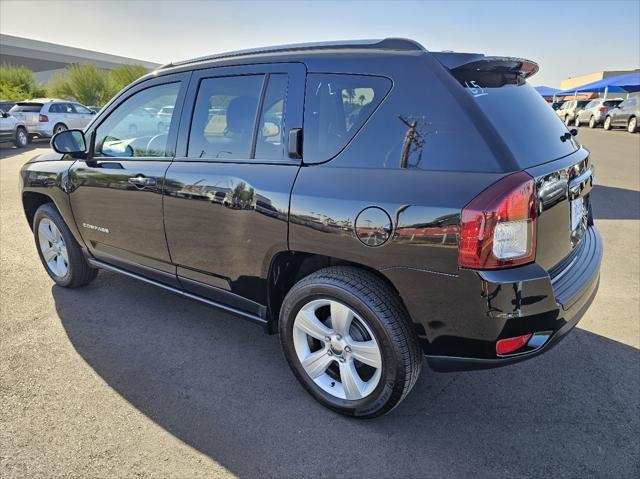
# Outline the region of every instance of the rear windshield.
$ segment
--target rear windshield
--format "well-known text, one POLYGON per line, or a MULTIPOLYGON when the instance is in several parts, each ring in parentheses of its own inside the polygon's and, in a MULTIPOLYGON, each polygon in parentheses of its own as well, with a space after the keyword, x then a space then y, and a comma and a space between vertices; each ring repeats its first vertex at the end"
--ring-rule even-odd
POLYGON ((527 83, 519 78, 506 78, 501 75, 487 74, 483 72, 465 72, 464 77, 455 75, 468 92, 502 137, 513 154, 519 166, 523 169, 551 161, 570 154, 577 150, 578 146, 575 141, 561 141, 561 137, 567 133, 567 128, 538 92, 527 83), (503 77, 496 80, 496 76, 503 77))
POLYGON ((41 109, 43 105, 42 104, 30 103, 18 103, 12 107, 10 111, 15 112, 40 112, 41 109))
POLYGON ((615 106, 619 105, 622 101, 623 100, 608 100, 603 103, 604 106, 615 106))

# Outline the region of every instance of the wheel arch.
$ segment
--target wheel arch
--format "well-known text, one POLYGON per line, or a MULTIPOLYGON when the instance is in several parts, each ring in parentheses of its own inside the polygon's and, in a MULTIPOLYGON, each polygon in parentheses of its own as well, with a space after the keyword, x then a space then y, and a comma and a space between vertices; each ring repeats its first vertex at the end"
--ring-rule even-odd
POLYGON ((282 251, 272 257, 268 272, 267 283, 267 317, 268 323, 267 328, 269 333, 276 333, 278 329, 278 323, 281 305, 287 293, 293 285, 303 278, 321 269, 331 266, 349 266, 364 270, 381 279, 396 294, 407 311, 406 306, 398 290, 391 280, 381 272, 363 264, 353 262, 339 258, 311 253, 295 251, 282 251))
POLYGON ((51 203, 59 210, 54 201, 53 198, 43 193, 28 191, 22 192, 22 200, 24 212, 31 229, 33 229, 33 219, 38 208, 44 204, 51 203))

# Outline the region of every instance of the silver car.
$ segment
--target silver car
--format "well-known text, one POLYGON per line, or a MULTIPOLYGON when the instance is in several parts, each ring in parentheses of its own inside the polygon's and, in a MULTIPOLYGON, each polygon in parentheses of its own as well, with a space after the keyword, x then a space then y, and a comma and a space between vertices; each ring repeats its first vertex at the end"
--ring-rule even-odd
POLYGON ((19 148, 25 147, 29 142, 29 138, 26 127, 24 123, 8 113, 0 109, 0 142, 9 141, 13 142, 16 147, 19 148))
POLYGON ((51 99, 35 99, 15 103, 17 104, 11 108, 10 113, 15 117, 25 123, 30 136, 46 137, 50 137, 59 132, 68 129, 83 129, 91 120, 95 114, 92 110, 76 102, 63 100, 51 99))
POLYGON ((596 128, 598 124, 603 124, 608 112, 619 105, 624 100, 620 99, 609 99, 597 98, 588 103, 583 110, 579 112, 576 118, 575 123, 576 126, 580 126, 581 124, 588 123, 590 128, 596 128))

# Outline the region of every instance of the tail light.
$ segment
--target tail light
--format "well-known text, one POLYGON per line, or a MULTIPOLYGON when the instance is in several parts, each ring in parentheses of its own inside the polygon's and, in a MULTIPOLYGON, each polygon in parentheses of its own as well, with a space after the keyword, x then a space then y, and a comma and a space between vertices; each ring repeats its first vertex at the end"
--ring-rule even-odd
POLYGON ((599 107, 598 110, 600 112, 604 112, 602 113, 606 112, 606 108, 604 107, 599 107))
POLYGON ((461 268, 482 269, 497 269, 518 266, 534 261, 536 249, 536 216, 535 187, 533 178, 525 172, 518 172, 505 177, 489 187, 472 200, 462 211, 461 220, 458 263, 461 268))
POLYGON ((40 114, 39 117, 39 122, 48 122, 49 120, 47 116, 43 114, 40 114))

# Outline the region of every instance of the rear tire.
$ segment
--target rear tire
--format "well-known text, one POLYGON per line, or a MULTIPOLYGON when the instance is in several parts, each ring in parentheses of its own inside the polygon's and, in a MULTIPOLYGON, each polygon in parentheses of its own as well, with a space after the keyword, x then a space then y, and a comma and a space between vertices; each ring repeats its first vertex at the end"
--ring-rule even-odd
POLYGON ((54 126, 53 133, 54 135, 62 131, 64 131, 68 129, 68 128, 65 124, 61 123, 59 123, 54 126))
POLYGON ((96 277, 98 270, 90 267, 85 258, 80 247, 68 228, 60 214, 52 203, 46 203, 38 208, 34 216, 33 227, 36 246, 41 261, 47 272, 57 285, 68 288, 80 287, 90 283, 96 277))
POLYGON ((637 118, 635 117, 631 117, 628 122, 627 131, 630 133, 635 133, 638 131, 638 127, 637 118))
POLYGON ((579 119, 579 115, 577 113, 574 120, 574 124, 576 127, 580 127, 580 123, 581 124, 579 119))
POLYGON ((29 136, 25 128, 21 127, 18 127, 16 131, 15 139, 13 141, 14 145, 18 148, 23 148, 27 146, 29 142, 29 136))
POLYGON ((603 126, 604 129, 607 130, 611 130, 612 126, 611 125, 611 117, 609 116, 608 115, 605 119, 603 126))
POLYGON ((287 294, 282 305, 279 324, 280 336, 285 356, 296 377, 307 391, 323 405, 342 414, 362 418, 372 418, 389 412, 403 400, 415 384, 421 369, 422 353, 410 319, 397 294, 381 279, 369 272, 352 267, 337 266, 319 270, 296 283, 287 294))
POLYGON ((567 127, 570 126, 571 121, 570 120, 569 116, 567 115, 566 114, 564 121, 564 122, 567 127))
POLYGON ((591 129, 595 129, 597 126, 597 122, 595 121, 595 117, 592 115, 589 121, 589 126, 591 129))

